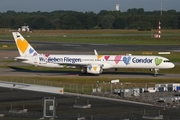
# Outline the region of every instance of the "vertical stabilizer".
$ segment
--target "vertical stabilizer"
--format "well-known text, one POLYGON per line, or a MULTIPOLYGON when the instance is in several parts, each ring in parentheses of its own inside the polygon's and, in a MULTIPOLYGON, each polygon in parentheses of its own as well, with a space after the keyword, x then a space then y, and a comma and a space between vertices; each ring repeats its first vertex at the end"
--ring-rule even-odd
POLYGON ((18 49, 20 56, 34 56, 38 54, 35 50, 26 40, 19 32, 12 32, 14 39, 18 49))

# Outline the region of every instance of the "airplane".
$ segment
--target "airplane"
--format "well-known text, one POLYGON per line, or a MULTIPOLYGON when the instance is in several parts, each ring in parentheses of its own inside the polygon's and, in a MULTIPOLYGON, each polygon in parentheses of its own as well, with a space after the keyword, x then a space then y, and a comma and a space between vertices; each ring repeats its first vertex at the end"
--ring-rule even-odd
POLYGON ((154 70, 155 71, 154 76, 157 76, 160 69, 169 69, 174 67, 175 65, 171 62, 167 58, 159 56, 155 56, 135 55, 128 54, 122 55, 99 55, 95 49, 94 51, 95 55, 76 55, 56 54, 39 54, 27 41, 19 32, 12 32, 13 36, 19 52, 20 56, 16 57, 15 58, 15 59, 20 60, 24 63, 25 63, 37 66, 46 67, 60 68, 64 67, 75 68, 81 68, 81 73, 84 74, 91 74, 98 75, 102 73, 104 69, 113 69, 117 70, 119 68, 138 68, 154 70))

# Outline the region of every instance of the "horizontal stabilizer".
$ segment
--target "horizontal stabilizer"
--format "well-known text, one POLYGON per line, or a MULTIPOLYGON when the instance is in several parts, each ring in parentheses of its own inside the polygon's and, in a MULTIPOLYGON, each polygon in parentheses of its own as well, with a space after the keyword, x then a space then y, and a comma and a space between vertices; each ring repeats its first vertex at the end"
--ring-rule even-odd
POLYGON ((27 57, 23 57, 19 56, 20 57, 15 57, 14 60, 28 60, 28 58, 27 57))

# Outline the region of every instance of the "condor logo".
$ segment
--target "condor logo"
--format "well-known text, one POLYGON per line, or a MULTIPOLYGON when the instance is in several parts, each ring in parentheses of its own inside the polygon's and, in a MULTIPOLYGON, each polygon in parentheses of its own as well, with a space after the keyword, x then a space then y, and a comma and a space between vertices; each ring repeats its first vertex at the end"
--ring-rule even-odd
POLYGON ((133 64, 134 63, 152 63, 153 59, 149 59, 147 58, 143 59, 139 59, 135 57, 132 59, 133 64))

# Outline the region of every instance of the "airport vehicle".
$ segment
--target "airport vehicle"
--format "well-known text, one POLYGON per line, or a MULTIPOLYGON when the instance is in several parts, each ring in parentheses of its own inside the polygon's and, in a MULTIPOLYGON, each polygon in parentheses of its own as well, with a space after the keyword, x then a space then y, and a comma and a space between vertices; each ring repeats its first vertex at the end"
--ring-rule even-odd
POLYGON ((152 70, 150 71, 154 70, 155 72, 154 76, 157 76, 159 68, 160 69, 169 69, 174 67, 174 64, 167 59, 167 58, 159 56, 151 56, 133 55, 129 54, 125 55, 99 55, 96 50, 94 55, 70 55, 62 54, 64 55, 58 54, 39 54, 25 39, 19 32, 12 32, 16 44, 20 55, 19 57, 15 57, 15 59, 18 59, 25 63, 37 66, 48 67, 58 68, 63 67, 69 67, 73 66, 73 68, 81 68, 81 73, 84 74, 94 74, 98 75, 102 73, 104 69, 113 69, 117 70, 119 68, 146 68, 152 70))

